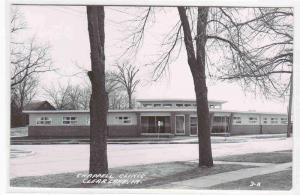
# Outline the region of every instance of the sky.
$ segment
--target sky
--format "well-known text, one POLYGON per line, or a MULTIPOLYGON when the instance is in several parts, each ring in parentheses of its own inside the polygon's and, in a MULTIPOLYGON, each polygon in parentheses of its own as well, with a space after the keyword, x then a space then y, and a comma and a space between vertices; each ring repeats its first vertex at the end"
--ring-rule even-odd
MULTIPOLYGON (((90 54, 85 7, 47 6, 18 6, 23 14, 28 27, 22 36, 26 38, 34 36, 40 42, 48 43, 51 47, 51 54, 53 66, 57 71, 45 73, 41 76, 39 95, 36 97, 42 99, 42 88, 49 87, 53 85, 64 84, 68 82, 79 84, 87 82, 87 77, 83 70, 90 70, 90 54)), ((144 38, 143 47, 134 61, 134 65, 139 66, 140 70, 139 76, 142 81, 135 94, 136 98, 174 98, 195 99, 192 77, 187 62, 185 49, 182 49, 177 60, 170 65, 168 74, 162 79, 156 82, 152 81, 151 72, 154 67, 144 66, 154 58, 152 57, 159 53, 161 48, 160 43, 161 39, 178 20, 176 9, 167 9, 156 14, 156 22, 158 17, 160 21, 150 25, 144 38)), ((217 100, 224 100, 228 102, 223 105, 223 109, 247 111, 248 110, 275 112, 287 112, 287 98, 279 100, 267 100, 254 94, 245 93, 239 84, 214 81, 207 79, 208 91, 208 99, 217 100)), ((128 40, 124 38, 130 30, 130 26, 121 22, 127 17, 132 17, 128 14, 136 14, 134 8, 125 7, 106 7, 105 29, 106 35, 105 45, 106 59, 106 69, 113 69, 115 64, 124 62, 117 61, 125 46, 128 40)))

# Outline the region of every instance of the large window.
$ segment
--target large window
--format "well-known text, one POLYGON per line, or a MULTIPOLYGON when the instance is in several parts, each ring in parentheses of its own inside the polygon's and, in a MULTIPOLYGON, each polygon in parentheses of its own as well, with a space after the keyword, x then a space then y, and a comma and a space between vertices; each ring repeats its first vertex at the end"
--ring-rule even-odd
POLYGON ((225 121, 224 117, 218 116, 214 116, 213 121, 216 123, 220 123, 225 121))
POLYGON ((170 120, 170 116, 141 116, 141 121, 142 133, 171 133, 170 120))
POLYGON ((63 119, 63 123, 64 125, 68 125, 77 124, 77 117, 71 116, 64 116, 63 119))
POLYGON ((51 118, 43 116, 43 117, 38 118, 36 122, 37 125, 50 125, 52 122, 51 118))

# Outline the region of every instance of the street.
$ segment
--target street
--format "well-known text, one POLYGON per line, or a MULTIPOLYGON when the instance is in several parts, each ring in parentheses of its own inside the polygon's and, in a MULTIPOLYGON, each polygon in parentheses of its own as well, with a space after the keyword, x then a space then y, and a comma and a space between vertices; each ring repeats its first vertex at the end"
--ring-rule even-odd
MULTIPOLYGON (((85 144, 79 144, 73 145, 62 144, 58 145, 12 145, 10 150, 19 151, 24 151, 27 155, 21 155, 10 159, 10 178, 25 176, 36 176, 50 174, 88 170, 89 156, 89 145, 85 144)), ((108 162, 110 168, 115 167, 164 162, 175 161, 183 161, 196 160, 198 153, 197 144, 108 144, 108 162)), ((246 142, 232 143, 224 143, 212 144, 213 156, 214 157, 239 154, 256 153, 277 151, 282 150, 292 150, 292 138, 263 138, 261 139, 252 139, 246 142)))

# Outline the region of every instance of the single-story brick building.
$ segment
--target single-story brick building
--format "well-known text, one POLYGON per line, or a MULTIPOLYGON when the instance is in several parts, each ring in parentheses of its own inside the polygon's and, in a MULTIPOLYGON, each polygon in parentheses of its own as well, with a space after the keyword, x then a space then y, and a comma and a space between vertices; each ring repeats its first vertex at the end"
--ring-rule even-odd
MULTIPOLYGON (((128 137, 151 136, 196 136, 198 130, 196 108, 196 104, 195 100, 183 100, 139 99, 137 108, 130 110, 109 110, 107 118, 108 128, 108 137, 128 137)), ((230 135, 253 134, 285 133, 287 129, 287 115, 284 113, 277 113, 246 111, 237 111, 223 110, 222 105, 226 101, 209 101, 210 118, 211 126, 211 133, 219 135, 226 134, 230 135)), ((89 111, 85 110, 27 110, 23 112, 29 114, 29 127, 28 132, 29 136, 89 136, 89 128, 90 120, 89 111)))

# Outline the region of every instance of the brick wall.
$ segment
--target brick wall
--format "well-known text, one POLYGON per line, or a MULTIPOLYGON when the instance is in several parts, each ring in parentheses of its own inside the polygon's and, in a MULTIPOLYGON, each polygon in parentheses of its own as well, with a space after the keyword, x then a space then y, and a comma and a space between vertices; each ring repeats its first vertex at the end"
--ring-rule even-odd
POLYGON ((70 136, 74 137, 79 136, 89 136, 90 134, 89 126, 29 126, 28 130, 28 134, 29 136, 40 137, 66 137, 70 136))
MULTIPOLYGON (((90 135, 90 131, 89 126, 29 126, 28 130, 28 134, 29 136, 38 137, 69 137, 67 136, 74 137, 88 136, 90 135)), ((111 137, 134 137, 138 136, 138 129, 136 125, 126 126, 117 126, 113 125, 115 126, 108 126, 108 136, 111 137)))
MULTIPOLYGON (((231 135, 235 135, 252 134, 260 134, 260 125, 233 125, 230 133, 231 135)), ((286 133, 287 129, 287 126, 285 125, 263 125, 262 128, 262 134, 267 134, 286 133)))
POLYGON ((230 132, 231 135, 236 135, 253 134, 260 134, 260 125, 232 125, 232 128, 230 132))
POLYGON ((262 128, 263 135, 264 134, 270 134, 275 133, 273 134, 280 133, 286 133, 287 131, 287 125, 264 125, 262 128))
POLYGON ((117 126, 113 125, 115 126, 108 126, 108 136, 111 137, 136 137, 140 135, 138 133, 138 129, 137 125, 125 126, 117 126))

